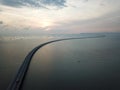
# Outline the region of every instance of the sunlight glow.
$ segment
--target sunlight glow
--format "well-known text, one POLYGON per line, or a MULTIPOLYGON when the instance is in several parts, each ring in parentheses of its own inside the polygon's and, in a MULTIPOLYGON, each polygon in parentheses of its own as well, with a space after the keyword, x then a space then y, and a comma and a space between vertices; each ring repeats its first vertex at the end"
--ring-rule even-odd
POLYGON ((52 23, 48 21, 44 21, 43 20, 42 25, 43 28, 48 27, 52 25, 52 23))

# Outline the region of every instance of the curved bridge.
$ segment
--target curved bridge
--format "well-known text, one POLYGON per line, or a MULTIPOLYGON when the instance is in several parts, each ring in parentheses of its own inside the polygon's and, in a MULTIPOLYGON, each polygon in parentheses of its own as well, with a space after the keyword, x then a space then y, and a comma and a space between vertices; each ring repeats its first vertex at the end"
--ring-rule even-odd
POLYGON ((105 35, 99 35, 101 36, 87 37, 73 38, 60 39, 47 42, 40 45, 36 47, 30 52, 29 52, 24 61, 20 67, 16 75, 16 76, 12 82, 11 84, 10 82, 9 88, 8 86, 7 90, 20 90, 21 87, 24 80, 26 74, 31 60, 33 56, 36 52, 36 51, 44 46, 49 44, 52 43, 61 41, 66 40, 79 39, 93 38, 98 38, 105 37, 105 35))

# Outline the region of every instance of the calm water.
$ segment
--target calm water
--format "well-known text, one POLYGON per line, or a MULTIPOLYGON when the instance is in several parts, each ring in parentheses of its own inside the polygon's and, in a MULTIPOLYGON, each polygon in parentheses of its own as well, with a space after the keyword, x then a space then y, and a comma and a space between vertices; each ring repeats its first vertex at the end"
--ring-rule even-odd
MULTIPOLYGON (((31 63, 26 77, 23 86, 22 90, 92 90, 120 90, 120 84, 119 86, 120 80, 120 34, 108 35, 107 33, 106 37, 102 38, 93 38, 85 39, 73 40, 57 42, 52 44, 50 44, 40 49, 34 56, 31 63)), ((14 38, 3 38, 0 42, 0 90, 4 90, 6 89, 10 82, 14 77, 19 67, 22 63, 25 57, 28 53, 30 51, 36 46, 37 46, 42 43, 47 41, 52 40, 59 38, 63 38, 66 36, 59 36, 57 37, 53 35, 51 36, 32 37, 30 38, 26 37, 18 39, 18 37, 14 38)))

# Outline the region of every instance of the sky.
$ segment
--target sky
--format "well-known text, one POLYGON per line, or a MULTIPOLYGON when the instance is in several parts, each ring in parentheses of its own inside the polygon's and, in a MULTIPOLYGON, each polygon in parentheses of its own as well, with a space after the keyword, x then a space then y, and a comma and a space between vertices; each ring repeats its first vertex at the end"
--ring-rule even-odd
POLYGON ((84 33, 103 32, 120 32, 120 0, 0 0, 0 34, 21 34, 28 33, 35 34, 33 33, 40 34, 63 34, 84 33))

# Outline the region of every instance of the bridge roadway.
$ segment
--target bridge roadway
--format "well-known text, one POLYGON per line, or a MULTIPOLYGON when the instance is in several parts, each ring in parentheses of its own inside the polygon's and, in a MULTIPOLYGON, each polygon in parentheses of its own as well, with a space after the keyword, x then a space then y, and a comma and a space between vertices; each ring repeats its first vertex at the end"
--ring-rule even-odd
POLYGON ((36 47, 30 52, 28 54, 20 67, 15 77, 8 87, 7 90, 20 90, 25 77, 28 69, 29 67, 30 62, 33 56, 37 51, 39 49, 46 45, 50 44, 51 43, 57 42, 65 40, 79 39, 94 38, 98 38, 105 37, 105 35, 101 35, 92 37, 87 37, 73 38, 68 38, 55 40, 44 43, 36 47))

